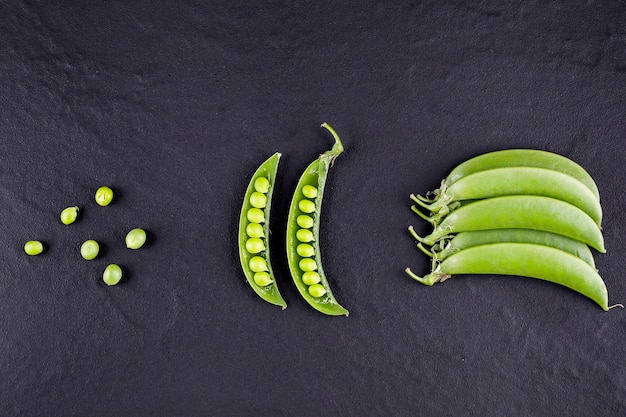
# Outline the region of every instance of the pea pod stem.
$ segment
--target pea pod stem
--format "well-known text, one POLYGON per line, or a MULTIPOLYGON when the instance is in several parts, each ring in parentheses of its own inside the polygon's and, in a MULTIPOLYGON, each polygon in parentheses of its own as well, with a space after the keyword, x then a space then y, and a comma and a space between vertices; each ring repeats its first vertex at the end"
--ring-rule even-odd
POLYGON ((408 268, 404 271, 413 279, 425 285, 433 285, 449 278, 453 275, 466 274, 484 274, 513 275, 541 279, 565 286, 593 300, 604 310, 608 310, 608 293, 604 282, 595 269, 577 257, 558 249, 541 245, 522 243, 497 243, 477 246, 465 249, 453 254, 438 264, 431 273, 423 277, 419 277, 408 268))
POLYGON ((343 153, 344 149, 342 142, 339 136, 334 129, 326 121, 320 125, 329 131, 333 137, 335 141, 335 143, 332 148, 328 151, 324 152, 321 157, 329 158, 331 167, 334 166, 334 162, 337 157, 342 153, 343 153))

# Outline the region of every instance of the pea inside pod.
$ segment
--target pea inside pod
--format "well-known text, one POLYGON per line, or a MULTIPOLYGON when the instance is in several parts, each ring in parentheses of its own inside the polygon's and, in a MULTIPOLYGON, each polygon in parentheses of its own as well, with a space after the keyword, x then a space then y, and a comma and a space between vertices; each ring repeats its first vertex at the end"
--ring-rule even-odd
POLYGON ((288 213, 286 242, 288 263, 291 275, 295 285, 304 300, 315 309, 327 315, 349 315, 348 310, 341 306, 334 296, 323 268, 320 250, 319 235, 320 219, 324 190, 329 169, 335 160, 343 151, 343 145, 339 137, 332 127, 325 123, 321 126, 326 128, 336 140, 332 149, 322 154, 305 169, 299 180, 294 192, 288 213))
POLYGON ((238 241, 240 260, 244 274, 249 284, 257 295, 267 302, 286 308, 286 303, 279 291, 274 275, 270 260, 270 223, 271 203, 279 161, 282 154, 276 153, 259 166, 253 175, 246 190, 243 201, 239 224, 238 241))

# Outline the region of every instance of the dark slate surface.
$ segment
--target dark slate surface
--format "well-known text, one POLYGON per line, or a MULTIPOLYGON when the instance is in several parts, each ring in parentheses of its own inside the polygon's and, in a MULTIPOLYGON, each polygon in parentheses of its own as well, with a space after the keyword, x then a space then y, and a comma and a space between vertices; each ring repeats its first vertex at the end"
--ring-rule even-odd
POLYGON ((605 313, 592 302, 568 289, 531 279, 490 276, 459 277, 429 289, 404 276, 406 265, 425 273, 428 265, 405 230, 412 223, 423 233, 427 228, 409 211, 408 193, 431 190, 457 163, 482 152, 513 147, 539 148, 561 153, 579 162, 596 179, 602 196, 607 254, 595 256, 613 303, 626 301, 624 270, 626 123, 626 7, 622 1, 369 1, 353 6, 333 1, 265 1, 78 2, 2 0, 0 8, 0 416, 474 416, 623 415, 626 408, 626 312, 617 308, 605 313), (319 123, 330 122, 344 139, 346 150, 330 173, 322 222, 323 258, 337 297, 352 313, 346 319, 319 315, 300 299, 288 275, 283 251, 285 215, 298 175, 310 161, 333 144, 319 123), (237 257, 236 228, 242 196, 252 171, 276 150, 283 153, 273 211, 274 266, 289 308, 283 311, 259 300, 245 282, 237 257), (139 251, 125 250, 122 241, 126 231, 139 225, 151 233, 150 245, 139 251), (122 264, 127 278, 116 288, 105 288, 99 277, 108 262, 122 264), (79 258, 78 246, 87 238, 99 239, 106 248, 102 257, 90 263, 79 258), (93 203, 93 191, 104 183, 118 191, 116 203, 103 209, 93 203), (80 221, 68 228, 57 221, 60 209, 75 204, 83 208, 80 221), (31 259, 21 249, 30 238, 44 239, 49 250, 31 259))

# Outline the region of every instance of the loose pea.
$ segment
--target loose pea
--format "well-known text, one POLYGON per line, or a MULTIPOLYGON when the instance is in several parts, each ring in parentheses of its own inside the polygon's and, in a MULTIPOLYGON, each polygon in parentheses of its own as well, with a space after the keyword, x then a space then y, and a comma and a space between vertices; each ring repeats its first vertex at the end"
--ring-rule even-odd
POLYGON ((306 285, 310 285, 317 284, 321 281, 321 278, 317 271, 307 271, 302 274, 302 280, 306 285))
POLYGON ((250 197, 249 203, 250 201, 250 203, 253 207, 261 209, 266 207, 267 203, 267 197, 265 194, 258 192, 253 192, 250 197))
POLYGON ((139 228, 135 228, 130 231, 126 236, 125 241, 127 248, 132 249, 139 249, 145 244, 146 240, 146 233, 143 229, 139 228))
POLYGON ((308 229, 312 228, 314 223, 314 219, 311 217, 307 215, 299 215, 296 220, 297 223, 301 228, 308 229))
POLYGON ((97 241, 93 240, 87 240, 81 245, 80 252, 82 257, 87 260, 93 260, 98 255, 99 251, 99 245, 97 241))
POLYGON ((122 269, 116 264, 109 264, 105 269, 103 273, 103 280, 106 284, 110 286, 115 285, 121 280, 122 276, 122 269))
POLYGON ((316 187, 309 185, 304 185, 302 189, 302 194, 306 197, 312 199, 316 198, 318 194, 318 190, 316 187))
POLYGON ((253 238, 257 238, 264 237, 264 235, 263 226, 257 223, 249 223, 246 227, 246 233, 249 237, 253 238))
POLYGON ((263 287, 268 285, 272 283, 272 280, 268 272, 263 271, 261 272, 256 272, 253 277, 254 282, 259 286, 263 287))
POLYGON ((314 237, 312 232, 310 231, 312 230, 304 229, 299 229, 296 233, 296 237, 298 241, 305 243, 308 243, 314 241, 314 237))
POLYGON ((305 243, 302 243, 297 246, 296 251, 297 252, 299 256, 308 258, 314 256, 315 252, 314 248, 310 245, 305 243))
POLYGON ((308 287, 308 291, 311 296, 317 298, 321 297, 326 294, 326 289, 320 284, 313 284, 308 287))
POLYGON ((299 266, 301 270, 305 272, 309 271, 313 271, 317 269, 317 265, 314 259, 310 258, 304 258, 299 261, 299 266))
POLYGON ((260 177, 255 180, 254 185, 254 189, 258 192, 265 194, 269 191, 270 184, 268 179, 264 177, 260 177))
POLYGON ((32 241, 27 241, 24 246, 24 250, 26 254, 33 256, 37 255, 43 252, 43 246, 42 242, 34 240, 30 240, 32 241))
POLYGON ((266 260, 259 256, 255 256, 250 259, 249 264, 250 269, 254 272, 259 272, 268 271, 266 260))
POLYGON ((263 240, 258 238, 251 238, 246 241, 245 246, 247 251, 252 254, 256 254, 259 253, 265 249, 265 246, 263 240))
POLYGON ((263 212, 263 211, 258 208, 250 208, 247 212, 247 220, 253 223, 263 223, 265 220, 265 216, 263 212))
POLYGON ((103 187, 98 188, 95 194, 95 199, 98 205, 102 206, 106 206, 110 204, 113 198, 113 192, 111 188, 105 186, 101 186, 103 187))
POLYGON ((68 207, 63 210, 62 211, 60 215, 60 219, 63 224, 68 225, 74 223, 76 220, 78 215, 79 207, 75 206, 73 207, 68 207))
POLYGON ((298 207, 302 212, 307 213, 311 213, 315 212, 315 203, 309 200, 305 199, 303 199, 298 203, 298 207))

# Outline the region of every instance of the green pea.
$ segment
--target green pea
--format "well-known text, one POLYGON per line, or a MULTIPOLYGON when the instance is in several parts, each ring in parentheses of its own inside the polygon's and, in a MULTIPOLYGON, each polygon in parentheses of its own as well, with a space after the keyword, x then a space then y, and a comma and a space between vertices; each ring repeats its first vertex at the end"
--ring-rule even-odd
POLYGON ((270 183, 268 179, 264 177, 260 177, 255 180, 254 185, 254 189, 258 192, 265 194, 268 193, 270 187, 270 183))
POLYGON ((101 206, 106 206, 110 204, 113 199, 113 192, 111 188, 105 186, 101 186, 103 187, 98 188, 95 194, 95 199, 97 204, 101 206))
POLYGON ((314 256, 315 253, 315 249, 311 245, 304 243, 302 243, 297 246, 296 251, 297 252, 299 256, 308 258, 314 256))
POLYGON ((301 270, 305 272, 309 271, 313 271, 317 269, 317 265, 314 259, 310 258, 304 258, 299 261, 299 266, 301 270))
POLYGON ((147 238, 146 233, 143 229, 139 228, 135 228, 130 231, 126 236, 125 241, 127 248, 132 249, 138 249, 142 247, 145 243, 147 238))
POLYGON ((99 245, 97 241, 93 240, 87 240, 81 245, 80 252, 82 257, 87 260, 93 260, 99 253, 99 245))
POLYGON ((321 278, 318 272, 314 271, 307 271, 302 274, 302 281, 307 285, 311 285, 320 283, 321 279, 321 278))
POLYGON ((264 237, 264 233, 263 226, 257 223, 249 223, 246 227, 246 233, 249 237, 253 238, 257 238, 264 237))
POLYGON ((253 223, 263 223, 265 220, 265 216, 263 212, 263 211, 258 208, 250 208, 247 212, 247 220, 253 223))
POLYGON ((297 223, 301 228, 308 229, 312 228, 314 223, 314 219, 311 217, 307 215, 299 215, 296 220, 297 223))
POLYGON ((251 238, 246 241, 245 246, 247 251, 252 254, 256 254, 261 252, 266 249, 263 240, 258 238, 251 238))
POLYGON ((315 187, 311 185, 304 185, 302 188, 302 194, 306 197, 312 199, 316 198, 318 194, 318 189, 315 187))
POLYGON ((62 211, 60 215, 60 219, 63 224, 67 225, 71 224, 75 222, 78 216, 79 207, 75 206, 73 207, 68 207, 63 210, 62 211))
POLYGON ((259 286, 262 287, 266 286, 272 283, 272 280, 269 273, 264 271, 260 272, 256 272, 253 277, 254 282, 259 286))
POLYGON ((305 229, 299 229, 296 233, 296 237, 298 241, 305 243, 308 243, 314 241, 314 236, 311 230, 305 229))
POLYGON ((259 256, 255 256, 250 259, 249 264, 250 269, 254 272, 261 272, 268 271, 267 264, 265 259, 259 256))
POLYGON ((267 203, 267 197, 265 194, 258 192, 253 192, 250 197, 249 201, 250 203, 253 207, 261 209, 266 207, 267 203))
POLYGON ((326 294, 326 289, 320 284, 313 284, 308 287, 308 292, 311 296, 315 298, 319 298, 326 294))
POLYGON ((298 207, 302 212, 307 213, 311 213, 315 212, 315 203, 309 200, 305 199, 303 199, 298 203, 298 207))
POLYGON ((105 269, 103 273, 103 280, 106 284, 110 286, 118 284, 121 279, 123 274, 121 268, 116 264, 109 264, 105 269))
POLYGON ((27 241, 24 246, 24 250, 26 254, 33 256, 38 255, 42 253, 44 248, 42 242, 35 240, 30 240, 32 241, 27 241))

